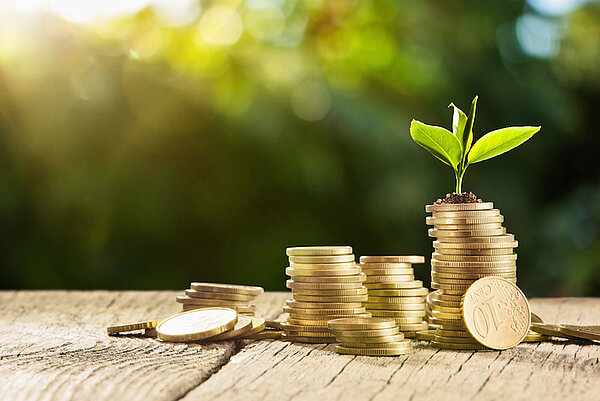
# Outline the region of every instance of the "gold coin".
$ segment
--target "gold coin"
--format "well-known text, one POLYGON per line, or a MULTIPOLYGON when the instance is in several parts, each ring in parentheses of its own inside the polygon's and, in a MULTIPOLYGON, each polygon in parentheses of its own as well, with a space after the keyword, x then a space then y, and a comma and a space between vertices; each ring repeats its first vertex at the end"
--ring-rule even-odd
POLYGON ((575 325, 559 324, 559 331, 570 336, 576 337, 582 339, 593 341, 600 341, 600 326, 585 326, 575 325))
POLYGON ((306 309, 351 309, 360 308, 363 306, 361 302, 349 303, 345 302, 335 303, 311 302, 301 302, 294 300, 286 300, 286 305, 293 308, 306 309))
POLYGON ((243 337, 257 334, 265 330, 266 328, 266 322, 264 318, 260 317, 251 317, 252 324, 251 328, 243 337))
POLYGON ((465 262, 449 261, 440 261, 432 258, 431 263, 432 268, 440 267, 453 268, 507 268, 516 266, 516 261, 505 261, 483 262, 471 262, 463 261, 465 262))
POLYGON ((242 316, 238 316, 238 320, 236 324, 232 329, 217 335, 203 339, 203 341, 221 341, 231 339, 247 334, 252 328, 252 320, 250 317, 242 316))
POLYGON ((293 280, 298 283, 302 282, 303 283, 361 283, 365 281, 368 277, 363 273, 346 276, 292 276, 293 280))
POLYGON ((432 217, 435 218, 484 218, 489 217, 500 216, 500 209, 492 209, 490 210, 482 210, 460 211, 438 211, 432 212, 432 217))
POLYGON ((330 332, 327 326, 321 326, 301 325, 289 323, 282 323, 283 328, 285 332, 292 331, 307 331, 313 333, 322 333, 329 334, 330 332))
POLYGON ((484 210, 488 210, 493 209, 493 202, 474 202, 472 203, 444 204, 446 203, 438 204, 426 205, 426 212, 433 212, 456 211, 461 211, 484 210))
POLYGON ((433 311, 432 309, 432 317, 435 318, 442 320, 448 319, 449 320, 462 320, 462 314, 460 311, 459 313, 445 312, 439 311, 434 309, 433 311))
MULTIPOLYGON (((464 292, 473 284, 463 284, 465 285, 457 284, 440 284, 435 282, 431 282, 431 288, 436 289, 455 290, 457 293, 464 292)), ((511 280, 502 278, 504 280, 506 280, 515 284, 516 284, 516 280, 511 280)), ((486 277, 484 278, 499 278, 501 277, 497 277, 490 276, 486 277)))
POLYGON ((479 237, 494 236, 498 236, 506 234, 506 227, 494 229, 484 230, 486 229, 478 230, 443 230, 435 228, 428 229, 428 236, 438 238, 455 237, 479 237))
POLYGON ((212 291, 220 293, 230 293, 248 295, 253 296, 257 296, 263 293, 264 291, 263 287, 241 285, 227 284, 210 283, 202 282, 191 282, 190 289, 202 292, 208 292, 212 291))
POLYGON ((336 339, 333 337, 309 337, 286 334, 285 332, 281 337, 282 340, 291 342, 312 343, 335 343, 336 339))
POLYGON ((523 340, 523 342, 540 342, 547 341, 550 337, 533 331, 529 330, 527 335, 526 336, 523 340))
POLYGON ((448 338, 449 337, 463 337, 472 338, 472 337, 469 332, 468 332, 464 330, 453 330, 437 329, 437 332, 440 336, 448 338))
POLYGON ((185 290, 185 294, 189 297, 193 298, 212 299, 243 302, 242 301, 248 302, 256 298, 254 296, 242 294, 230 293, 222 293, 214 291, 208 291, 206 292, 189 289, 185 290))
POLYGON ((409 317, 413 317, 424 316, 426 310, 371 310, 370 313, 372 313, 374 317, 402 318, 409 317))
POLYGON ((452 243, 446 242, 434 241, 433 246, 436 252, 440 253, 444 253, 446 249, 471 249, 475 250, 498 249, 512 249, 518 247, 518 241, 510 242, 486 243, 481 242, 475 243, 452 243))
POLYGON ((440 238, 440 242, 447 243, 455 243, 459 244, 470 243, 511 243, 516 242, 513 234, 503 234, 505 235, 489 236, 477 236, 455 237, 449 237, 441 239, 440 238))
POLYGON ((399 329, 394 322, 394 327, 381 329, 375 329, 353 330, 338 330, 330 329, 334 334, 346 337, 360 338, 371 337, 378 337, 389 336, 394 335, 399 333, 399 329))
POLYGON ((286 322, 292 325, 303 326, 322 327, 326 328, 327 326, 327 320, 308 320, 304 319, 288 318, 286 322))
POLYGON ((283 323, 284 322, 270 320, 266 320, 265 323, 265 327, 268 329, 282 329, 281 323, 283 323))
POLYGON ((423 321, 425 315, 423 314, 422 316, 418 317, 398 317, 394 318, 394 320, 397 324, 401 325, 402 324, 415 324, 419 323, 423 321))
POLYGON ((307 330, 287 330, 287 329, 283 331, 288 335, 299 337, 303 337, 324 338, 330 338, 335 339, 334 335, 328 332, 315 332, 307 330))
POLYGON ((137 331, 138 330, 153 329, 157 326, 160 320, 153 320, 151 321, 135 322, 133 323, 121 324, 107 327, 107 334, 112 335, 110 334, 115 334, 125 332, 137 331))
POLYGON ((329 303, 352 302, 363 302, 368 299, 368 295, 344 296, 324 296, 302 295, 298 294, 294 296, 295 300, 303 302, 320 302, 329 303))
POLYGON ((516 266, 512 266, 508 267, 491 267, 493 268, 486 267, 482 268, 474 267, 438 267, 432 268, 432 273, 439 274, 500 274, 511 274, 516 275, 516 266))
POLYGON ((401 262, 393 263, 376 263, 360 263, 360 267, 364 270, 365 269, 372 269, 370 270, 383 269, 409 269, 413 272, 413 268, 411 263, 399 263, 401 262))
POLYGON ((479 344, 472 344, 454 343, 440 342, 435 340, 430 343, 434 346, 441 349, 454 350, 483 350, 487 348, 479 344))
POLYGON ((505 279, 496 277, 487 277, 477 280, 466 292, 463 299, 463 316, 465 325, 473 337, 483 345, 493 349, 502 350, 517 346, 525 337, 529 329, 531 320, 531 312, 527 299, 521 290, 513 283, 505 279))
POLYGON ((387 310, 391 311, 404 310, 421 310, 416 308, 421 308, 425 311, 425 305, 423 302, 420 304, 414 304, 392 303, 379 303, 365 302, 365 306, 370 313, 374 312, 371 310, 387 310))
POLYGON ((352 254, 348 254, 346 255, 324 256, 289 256, 289 261, 295 263, 318 264, 330 264, 348 262, 355 262, 355 256, 352 254))
POLYGON ((262 340, 271 339, 281 339, 284 332, 281 330, 264 330, 262 331, 257 333, 244 336, 241 338, 246 339, 262 340))
POLYGON ((460 306, 456 307, 451 307, 434 305, 434 309, 432 309, 432 313, 435 309, 435 311, 446 313, 462 314, 462 310, 460 306))
POLYGON ((200 298, 184 296, 176 296, 176 302, 184 304, 190 304, 204 306, 221 306, 234 308, 237 307, 249 307, 248 301, 241 301, 221 300, 205 298, 200 298))
POLYGON ((503 273, 491 273, 493 274, 485 273, 439 273, 436 271, 432 271, 432 278, 437 282, 441 282, 437 279, 441 279, 468 280, 477 279, 492 275, 503 277, 509 277, 513 278, 516 277, 516 271, 514 270, 509 272, 503 273))
POLYGON ((298 263, 290 262, 289 267, 293 269, 304 270, 304 269, 315 270, 335 269, 346 268, 353 268, 357 266, 355 262, 328 263, 298 263))
POLYGON ((509 255, 514 253, 513 248, 482 249, 463 249, 441 248, 436 248, 436 252, 442 255, 451 255, 458 256, 462 255, 467 256, 484 256, 505 255, 509 255))
POLYGON ((156 327, 158 338, 163 341, 180 342, 201 340, 224 332, 232 329, 237 323, 238 317, 237 312, 232 309, 214 307, 216 308, 204 308, 180 313, 163 320, 156 327))
POLYGON ((413 280, 415 281, 397 282, 375 283, 363 283, 369 290, 376 289, 409 289, 422 288, 424 283, 420 280, 413 280))
POLYGON ((328 321, 328 327, 333 330, 355 330, 378 329, 392 328, 396 326, 395 322, 391 319, 379 318, 343 318, 339 319, 335 319, 328 321))
POLYGON ((393 349, 365 348, 357 348, 347 347, 340 345, 336 345, 336 352, 340 354, 354 355, 361 356, 396 356, 412 354, 414 352, 411 345, 411 347, 393 349))
POLYGON ((532 312, 531 315, 531 322, 534 323, 544 323, 541 317, 536 314, 532 312))
POLYGON ((393 255, 389 256, 360 256, 360 263, 400 263, 421 264, 425 262, 425 258, 423 256, 413 255, 393 255))
POLYGON ((441 343, 465 344, 475 344, 480 345, 476 340, 471 337, 447 337, 441 336, 436 333, 434 337, 434 341, 441 343))
MULTIPOLYGON (((354 338, 355 341, 351 341, 348 343, 344 343, 339 345, 351 348, 361 348, 366 349, 366 348, 389 349, 394 349, 411 348, 412 346, 410 340, 405 339, 394 341, 381 342, 377 343, 364 342, 358 338, 354 338)), ((399 334, 403 335, 402 333, 399 334)))
POLYGON ((405 335, 400 332, 397 334, 388 336, 372 337, 365 337, 361 338, 353 337, 347 337, 340 335, 336 335, 337 340, 347 346, 354 347, 361 347, 376 346, 383 343, 397 342, 405 339, 405 335))
POLYGON ((288 267, 285 271, 286 274, 293 277, 295 281, 299 281, 296 276, 346 276, 357 275, 361 272, 360 268, 351 268, 329 269, 311 270, 313 269, 294 269, 288 267))
POLYGON ((461 217, 457 218, 447 217, 426 217, 426 224, 431 225, 451 225, 455 224, 464 225, 468 224, 471 225, 487 224, 494 223, 502 223, 504 220, 504 216, 500 215, 494 215, 496 216, 482 217, 461 217))
POLYGON ((405 296, 414 297, 427 296, 428 292, 427 288, 422 287, 415 289, 383 289, 379 290, 374 288, 373 290, 369 289, 368 294, 371 296, 405 296))
POLYGON ((417 331, 415 336, 416 340, 425 341, 432 341, 434 337, 436 329, 427 329, 429 330, 425 330, 417 331))
POLYGON ((423 322, 415 324, 398 324, 399 329, 403 332, 410 331, 414 331, 414 332, 428 329, 428 324, 425 320, 423 322))
POLYGON ((414 271, 411 269, 371 269, 361 268, 363 272, 367 275, 367 282, 369 281, 371 276, 404 276, 413 277, 414 281, 414 271))
POLYGON ((346 296, 367 295, 367 287, 362 287, 357 289, 336 290, 330 289, 293 289, 291 294, 295 297, 297 294, 306 295, 312 295, 335 296, 346 296))
POLYGON ((336 290, 357 289, 362 287, 362 283, 359 282, 355 283, 307 283, 297 282, 293 280, 286 280, 286 287, 292 289, 331 289, 336 290))
POLYGON ((342 314, 347 314, 362 313, 366 312, 365 307, 352 308, 338 309, 327 309, 305 308, 299 308, 284 306, 282 310, 286 313, 291 313, 311 315, 319 315, 342 314))
POLYGON ((424 304, 424 296, 406 297, 400 297, 378 296, 373 296, 369 295, 367 303, 373 303, 396 304, 424 304))
POLYGON ((306 324, 312 324, 317 325, 316 321, 326 321, 337 318, 352 317, 370 317, 372 316, 370 312, 358 312, 354 313, 334 313, 321 315, 315 314, 308 314, 290 313, 288 320, 290 319, 301 320, 305 321, 306 324))
POLYGON ((253 305, 239 306, 219 305, 193 304, 185 304, 185 302, 182 306, 183 311, 188 311, 200 309, 205 308, 212 308, 217 306, 224 307, 235 310, 239 314, 243 314, 247 316, 252 316, 255 311, 255 306, 253 305))
POLYGON ((462 255, 451 255, 441 254, 436 252, 432 254, 432 259, 440 261, 472 262, 486 262, 509 261, 513 261, 517 260, 517 254, 515 253, 508 254, 502 255, 480 256, 462 255))
POLYGON ((286 255, 291 256, 323 256, 342 255, 353 254, 353 249, 349 246, 303 246, 305 247, 299 246, 301 247, 290 247, 286 248, 286 255))
POLYGON ((477 230, 487 230, 502 229, 502 223, 488 223, 486 224, 442 224, 444 225, 436 224, 433 228, 444 231, 451 230, 472 230, 470 231, 477 230))
POLYGON ((559 326, 557 325, 542 323, 535 323, 531 322, 531 330, 537 333, 546 335, 551 337, 555 337, 572 340, 581 341, 581 338, 575 337, 576 336, 571 336, 561 331, 559 326))
POLYGON ((368 275, 365 284, 380 283, 388 283, 403 282, 414 281, 414 276, 412 275, 368 275))

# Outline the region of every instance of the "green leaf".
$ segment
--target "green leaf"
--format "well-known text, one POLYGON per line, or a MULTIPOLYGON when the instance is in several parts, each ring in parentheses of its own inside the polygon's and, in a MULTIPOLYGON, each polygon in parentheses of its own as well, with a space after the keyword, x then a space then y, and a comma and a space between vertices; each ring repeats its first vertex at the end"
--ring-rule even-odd
POLYGON ((458 138, 462 146, 462 139, 464 131, 465 126, 467 121, 467 117, 462 110, 452 103, 450 103, 449 108, 451 107, 454 109, 453 113, 452 130, 454 135, 458 138))
POLYGON ((463 165, 463 171, 466 167, 466 156, 470 149, 473 141, 473 128, 476 111, 478 96, 475 96, 472 102, 468 118, 465 127, 461 142, 463 149, 463 159, 462 157, 463 165))
POLYGON ((456 171, 461 159, 462 151, 460 143, 456 137, 449 131, 442 127, 427 125, 416 120, 412 120, 410 128, 410 132, 411 136, 415 142, 424 148, 441 161, 450 166, 456 171))
POLYGON ((539 131, 541 127, 529 126, 521 127, 509 127, 496 130, 488 133, 479 139, 473 146, 468 157, 469 164, 478 162, 492 158, 508 151, 518 146, 532 137, 535 133, 539 131))

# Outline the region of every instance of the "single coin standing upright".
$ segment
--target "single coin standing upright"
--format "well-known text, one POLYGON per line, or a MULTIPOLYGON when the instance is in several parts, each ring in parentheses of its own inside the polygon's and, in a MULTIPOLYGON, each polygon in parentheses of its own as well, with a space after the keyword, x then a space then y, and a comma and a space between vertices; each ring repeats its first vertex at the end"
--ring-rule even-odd
POLYGON ((502 225, 504 218, 491 202, 478 202, 469 203, 437 203, 426 206, 426 211, 431 212, 431 216, 426 217, 426 224, 434 226, 429 231, 429 235, 437 239, 433 242, 434 250, 431 260, 431 286, 435 291, 429 296, 427 304, 429 311, 428 321, 436 330, 432 344, 440 348, 457 349, 478 349, 484 347, 468 331, 463 320, 462 297, 472 284, 484 277, 501 277, 516 284, 516 254, 513 250, 518 244, 513 234, 506 234, 506 230, 502 225))
POLYGON ((185 295, 176 297, 176 301, 183 305, 183 311, 187 311, 201 308, 212 307, 226 307, 236 310, 239 314, 249 316, 254 316, 256 307, 254 303, 257 297, 264 292, 263 287, 241 285, 199 282, 192 282, 189 289, 185 290, 185 295))
POLYGON ((531 312, 527 299, 523 293, 514 283, 502 278, 489 276, 478 280, 472 284, 463 296, 462 305, 463 319, 467 329, 478 342, 489 348, 500 350, 511 348, 519 344, 527 336, 531 322, 531 312))
POLYGON ((355 258, 351 246, 309 246, 307 247, 292 247, 285 249, 289 259, 289 266, 285 270, 291 279, 286 281, 286 286, 292 290, 292 299, 287 301, 282 310, 289 314, 286 322, 281 324, 284 331, 282 338, 291 341, 314 343, 328 343, 335 342, 335 337, 327 326, 327 321, 335 318, 352 317, 370 317, 362 303, 367 300, 367 288, 362 284, 366 277, 356 265, 355 258))
POLYGON ((424 256, 412 255, 391 255, 387 256, 360 256, 360 267, 367 277, 366 283, 369 297, 365 305, 368 311, 375 317, 383 317, 393 319, 406 338, 413 337, 417 331, 426 330, 428 326, 426 320, 426 305, 424 301, 429 291, 423 287, 422 282, 414 278, 413 264, 423 264, 425 260, 424 256))

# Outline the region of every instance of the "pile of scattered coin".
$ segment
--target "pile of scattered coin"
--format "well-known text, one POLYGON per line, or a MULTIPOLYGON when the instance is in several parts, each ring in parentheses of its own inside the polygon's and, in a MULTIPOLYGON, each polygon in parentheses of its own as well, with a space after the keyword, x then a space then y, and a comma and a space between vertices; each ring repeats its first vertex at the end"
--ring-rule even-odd
POLYGON ((421 264, 425 261, 423 256, 360 256, 360 266, 367 279, 364 284, 368 289, 368 299, 365 305, 368 311, 375 317, 392 318, 407 338, 415 336, 415 332, 427 329, 426 314, 426 306, 423 298, 429 293, 421 281, 414 278, 413 264, 421 264))
POLYGON ((461 305, 463 294, 478 279, 489 276, 501 277, 513 283, 516 283, 516 254, 512 250, 519 245, 512 234, 506 234, 506 229, 502 225, 504 218, 491 202, 476 202, 478 203, 438 204, 426 206, 426 211, 433 215, 426 218, 426 223, 434 226, 429 231, 429 235, 438 239, 433 243, 435 251, 432 255, 431 266, 432 288, 438 290, 431 297, 431 314, 430 323, 436 325, 437 329, 433 344, 441 348, 464 349, 478 349, 483 346, 474 339, 467 330, 463 321, 461 305))
POLYGON ((239 285, 196 282, 192 282, 189 289, 185 290, 185 296, 178 296, 175 300, 183 305, 183 311, 187 311, 201 308, 218 306, 233 309, 241 315, 254 316, 256 307, 254 304, 255 298, 264 292, 262 287, 239 285))
POLYGON ((328 327, 333 333, 340 344, 336 346, 336 351, 341 354, 361 355, 372 356, 394 356, 411 354, 413 350, 410 340, 405 339, 394 320, 386 318, 341 318, 328 321, 328 327))
POLYGON ((285 333, 283 338, 292 341, 316 343, 326 343, 335 342, 335 338, 327 326, 327 321, 332 319, 346 317, 370 317, 362 303, 367 300, 367 288, 362 284, 366 277, 356 265, 355 258, 352 248, 348 246, 318 246, 314 247, 293 247, 285 249, 289 259, 289 265, 286 269, 286 274, 292 278, 285 283, 292 291, 292 299, 286 301, 283 311, 290 314, 286 322, 282 324, 285 333))

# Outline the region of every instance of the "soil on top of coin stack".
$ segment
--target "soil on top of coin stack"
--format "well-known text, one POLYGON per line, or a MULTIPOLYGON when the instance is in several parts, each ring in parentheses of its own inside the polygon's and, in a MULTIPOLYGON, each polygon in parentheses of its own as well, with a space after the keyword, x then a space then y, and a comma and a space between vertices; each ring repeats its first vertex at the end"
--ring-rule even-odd
POLYGON ((454 193, 448 193, 445 198, 437 200, 434 204, 448 204, 471 203, 480 203, 484 201, 471 192, 464 192, 460 194, 454 193))

